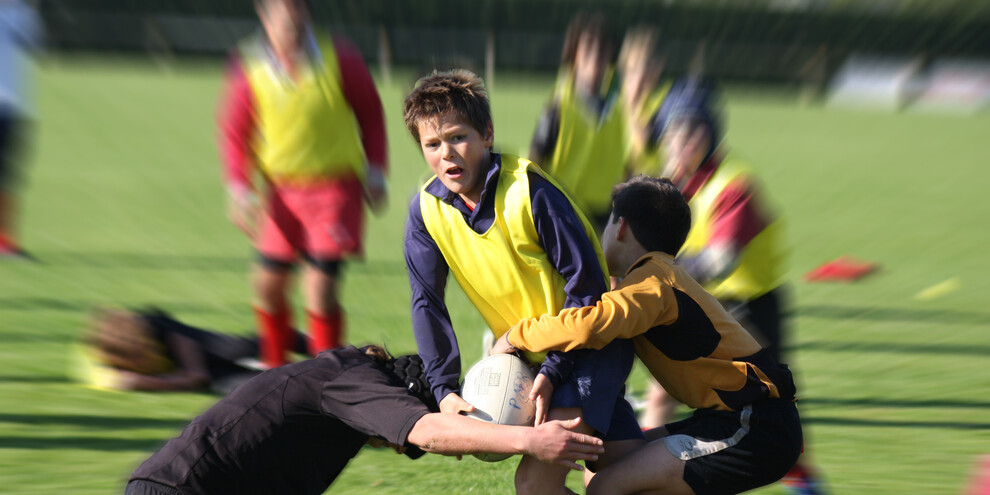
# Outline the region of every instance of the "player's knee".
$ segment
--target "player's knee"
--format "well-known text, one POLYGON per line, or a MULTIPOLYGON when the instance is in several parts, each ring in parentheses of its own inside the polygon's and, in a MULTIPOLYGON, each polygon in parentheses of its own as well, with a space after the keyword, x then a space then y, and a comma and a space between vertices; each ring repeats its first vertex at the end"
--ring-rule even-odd
POLYGON ((539 493, 539 488, 538 479, 531 474, 522 469, 517 469, 514 481, 516 495, 523 495, 539 493))
POLYGON ((621 486, 620 480, 616 480, 611 477, 608 471, 603 473, 597 473, 589 482, 586 489, 586 495, 618 495, 626 493, 625 487, 621 486))
POLYGON ((284 298, 289 278, 289 273, 288 269, 277 268, 261 265, 254 270, 252 277, 252 285, 257 296, 265 301, 275 302, 284 298))
POLYGON ((285 294, 278 285, 264 282, 259 280, 254 285, 254 290, 258 305, 267 311, 272 312, 276 312, 280 310, 284 304, 285 298, 285 294))
POLYGON ((565 471, 563 476, 558 476, 555 467, 531 458, 524 458, 517 469, 515 475, 515 487, 517 495, 541 495, 563 493, 572 493, 564 487, 566 475, 565 471))
POLYGON ((330 314, 339 310, 338 287, 338 281, 336 275, 330 275, 323 271, 312 265, 307 265, 305 270, 303 279, 304 291, 307 301, 307 305, 310 309, 320 313, 330 314))
POLYGON ((644 494, 642 495, 653 494, 660 494, 665 493, 661 490, 645 490, 639 487, 626 486, 621 479, 617 479, 608 475, 607 470, 604 475, 600 474, 596 474, 591 480, 587 486, 586 491, 586 495, 621 495, 629 493, 644 494))

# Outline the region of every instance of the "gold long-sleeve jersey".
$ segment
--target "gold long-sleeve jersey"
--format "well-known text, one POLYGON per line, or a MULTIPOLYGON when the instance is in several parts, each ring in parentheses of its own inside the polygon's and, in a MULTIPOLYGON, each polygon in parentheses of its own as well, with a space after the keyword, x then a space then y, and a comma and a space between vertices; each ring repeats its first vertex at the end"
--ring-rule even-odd
POLYGON ((761 346, 724 308, 665 253, 651 252, 633 264, 617 288, 605 294, 595 306, 565 309, 555 316, 546 315, 523 320, 509 331, 508 341, 517 348, 535 352, 589 348, 599 349, 616 338, 633 339, 638 356, 668 393, 694 409, 738 410, 747 404, 766 398, 793 399, 795 392, 792 376, 786 365, 778 363, 761 346))

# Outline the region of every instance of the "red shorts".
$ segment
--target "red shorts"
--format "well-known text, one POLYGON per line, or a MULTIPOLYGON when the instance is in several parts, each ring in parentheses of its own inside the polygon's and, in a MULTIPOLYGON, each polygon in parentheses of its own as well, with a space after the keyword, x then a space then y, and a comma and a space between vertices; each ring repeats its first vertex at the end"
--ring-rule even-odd
POLYGON ((260 220, 256 248, 264 258, 281 262, 293 262, 300 254, 319 261, 341 260, 351 255, 359 255, 363 252, 364 202, 362 185, 356 177, 350 177, 340 180, 326 181, 311 185, 280 185, 273 188, 268 199, 266 212, 260 220))

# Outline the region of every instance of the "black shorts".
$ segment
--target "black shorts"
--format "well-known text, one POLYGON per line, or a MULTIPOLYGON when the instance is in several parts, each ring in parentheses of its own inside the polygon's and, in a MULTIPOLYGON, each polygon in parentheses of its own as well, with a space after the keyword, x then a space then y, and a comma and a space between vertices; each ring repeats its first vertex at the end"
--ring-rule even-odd
MULTIPOLYGON (((346 261, 335 259, 317 259, 307 254, 301 255, 305 261, 321 272, 328 276, 335 278, 339 278, 342 267, 346 261)), ((294 268, 296 262, 276 259, 268 257, 260 253, 257 253, 257 260, 260 265, 270 270, 277 271, 288 271, 294 268)))
POLYGON ((737 412, 698 410, 688 419, 667 425, 669 436, 662 438, 672 455, 686 461, 684 479, 697 495, 714 495, 739 493, 772 483, 783 477, 795 464, 802 450, 803 438, 798 412, 793 402, 775 399, 751 404, 737 412))

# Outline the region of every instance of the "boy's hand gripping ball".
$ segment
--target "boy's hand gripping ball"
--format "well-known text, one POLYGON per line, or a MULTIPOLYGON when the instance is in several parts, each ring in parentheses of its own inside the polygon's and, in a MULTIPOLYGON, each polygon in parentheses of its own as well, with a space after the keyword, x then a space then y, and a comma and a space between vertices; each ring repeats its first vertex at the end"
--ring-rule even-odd
MULTIPOLYGON (((515 355, 507 354, 499 354, 485 358, 470 368, 464 378, 461 397, 475 407, 475 411, 466 415, 482 421, 504 425, 533 426, 535 418, 535 403, 528 398, 534 382, 534 376, 527 363, 515 355)), ((500 461, 512 456, 505 454, 475 454, 476 458, 488 462, 500 461)))

